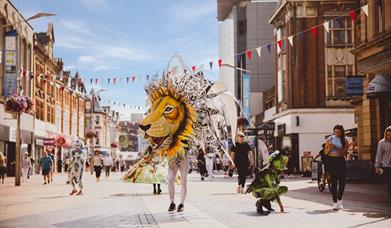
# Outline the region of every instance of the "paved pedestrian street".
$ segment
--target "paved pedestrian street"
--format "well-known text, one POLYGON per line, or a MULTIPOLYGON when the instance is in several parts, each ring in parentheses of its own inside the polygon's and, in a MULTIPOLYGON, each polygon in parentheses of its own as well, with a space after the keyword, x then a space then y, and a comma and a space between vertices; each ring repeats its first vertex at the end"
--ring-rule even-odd
MULTIPOLYGON (((266 217, 258 215, 255 210, 255 199, 249 194, 238 194, 234 193, 236 185, 235 178, 227 180, 221 176, 217 175, 212 182, 201 182, 197 173, 190 174, 188 198, 185 204, 185 211, 180 213, 168 213, 169 200, 166 187, 163 188, 164 195, 152 195, 152 185, 122 183, 121 174, 113 173, 109 180, 102 179, 99 183, 95 183, 95 177, 85 172, 84 183, 84 196, 69 196, 70 186, 65 184, 66 176, 60 174, 56 175, 53 183, 46 185, 42 184, 41 176, 35 175, 28 182, 20 187, 13 186, 13 178, 8 178, 5 184, 1 185, 0 192, 0 227, 284 227, 371 227, 391 227, 391 216, 390 207, 383 191, 384 186, 377 184, 366 184, 348 183, 344 198, 344 210, 336 212, 330 209, 331 195, 327 192, 323 193, 319 192, 315 182, 299 177, 282 180, 289 188, 289 192, 282 197, 286 213, 275 212, 266 217)), ((273 204, 277 212, 277 205, 273 204)))

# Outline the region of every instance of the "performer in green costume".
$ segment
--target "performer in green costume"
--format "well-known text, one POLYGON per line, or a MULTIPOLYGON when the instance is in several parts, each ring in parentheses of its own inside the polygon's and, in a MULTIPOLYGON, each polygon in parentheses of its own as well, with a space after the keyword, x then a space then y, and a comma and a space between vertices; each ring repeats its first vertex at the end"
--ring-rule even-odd
POLYGON ((257 212, 262 215, 266 215, 270 214, 274 210, 271 206, 270 202, 276 200, 280 208, 280 212, 285 212, 279 195, 286 193, 288 190, 287 186, 280 186, 279 176, 279 172, 286 169, 286 165, 288 158, 278 151, 276 151, 270 155, 267 163, 263 164, 263 167, 257 173, 253 182, 249 186, 248 184, 247 193, 252 192, 253 196, 260 199, 256 203, 257 212), (266 211, 263 210, 263 207, 266 208, 266 211))

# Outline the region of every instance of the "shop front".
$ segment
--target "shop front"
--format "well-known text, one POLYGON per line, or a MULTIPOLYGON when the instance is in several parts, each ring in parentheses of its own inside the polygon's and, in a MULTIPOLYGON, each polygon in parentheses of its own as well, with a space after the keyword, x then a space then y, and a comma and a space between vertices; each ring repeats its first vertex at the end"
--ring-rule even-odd
POLYGON ((287 154, 289 158, 288 165, 289 170, 294 173, 299 173, 301 169, 302 170, 304 169, 300 168, 299 141, 299 135, 296 133, 286 133, 286 123, 277 125, 277 135, 275 139, 275 146, 276 150, 282 151, 286 153, 287 154))

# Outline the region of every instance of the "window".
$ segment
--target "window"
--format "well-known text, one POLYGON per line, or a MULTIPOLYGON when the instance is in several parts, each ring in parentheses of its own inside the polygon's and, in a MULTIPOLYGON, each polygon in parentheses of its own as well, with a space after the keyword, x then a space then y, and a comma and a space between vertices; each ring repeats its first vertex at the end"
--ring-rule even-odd
POLYGON ((238 35, 246 35, 246 20, 239 20, 238 23, 238 35))
POLYGON ((41 99, 37 98, 36 101, 36 118, 43 121, 44 119, 44 103, 41 99))
POLYGON ((95 116, 95 124, 97 125, 101 124, 99 123, 100 121, 99 116, 95 116))
POLYGON ((337 45, 335 46, 341 45, 352 44, 352 23, 350 17, 348 18, 341 18, 334 20, 329 23, 330 29, 329 27, 330 32, 328 34, 326 31, 326 44, 331 45, 337 45))
POLYGON ((384 32, 384 0, 375 0, 375 35, 379 34, 380 33, 384 32))
POLYGON ((327 72, 327 96, 330 97, 344 97, 346 94, 345 84, 346 82, 346 76, 348 75, 352 75, 353 73, 353 66, 351 65, 327 65, 326 74, 327 72))
POLYGON ((54 112, 55 110, 54 105, 48 105, 47 117, 47 121, 51 123, 54 123, 55 118, 55 114, 54 112))

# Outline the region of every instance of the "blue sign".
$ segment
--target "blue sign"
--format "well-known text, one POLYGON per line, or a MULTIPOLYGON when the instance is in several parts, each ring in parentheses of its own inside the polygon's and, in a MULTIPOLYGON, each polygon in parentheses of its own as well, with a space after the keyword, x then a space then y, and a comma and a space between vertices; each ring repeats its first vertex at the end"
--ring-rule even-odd
POLYGON ((244 115, 244 116, 248 121, 250 123, 251 112, 250 105, 251 87, 251 80, 250 76, 246 73, 243 73, 242 78, 242 111, 244 115))
POLYGON ((5 33, 5 38, 4 67, 4 96, 7 97, 16 93, 17 93, 17 32, 15 31, 10 31, 5 33))
POLYGON ((363 95, 363 77, 361 76, 347 76, 346 81, 346 95, 348 96, 363 95))

